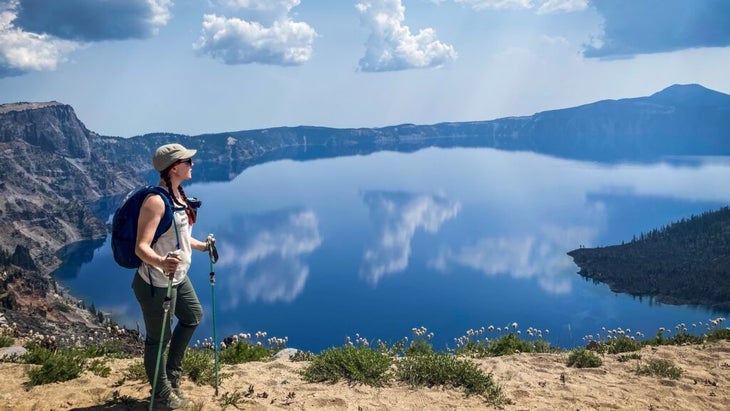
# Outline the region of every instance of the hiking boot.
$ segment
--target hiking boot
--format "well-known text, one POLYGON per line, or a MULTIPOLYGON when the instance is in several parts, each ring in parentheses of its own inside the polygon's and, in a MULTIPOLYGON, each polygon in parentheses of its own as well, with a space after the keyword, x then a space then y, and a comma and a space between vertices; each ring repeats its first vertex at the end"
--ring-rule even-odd
POLYGON ((173 391, 170 391, 166 394, 159 394, 155 396, 154 403, 155 409, 166 409, 170 410, 184 408, 188 406, 188 402, 186 400, 182 399, 173 391))
POLYGON ((179 378, 174 378, 174 375, 173 377, 169 371, 168 373, 168 377, 172 390, 178 397, 179 398, 186 401, 186 397, 184 395, 180 386, 180 382, 179 378))
POLYGON ((175 395, 180 399, 182 400, 186 400, 186 398, 183 393, 181 387, 177 386, 172 386, 172 390, 175 395))

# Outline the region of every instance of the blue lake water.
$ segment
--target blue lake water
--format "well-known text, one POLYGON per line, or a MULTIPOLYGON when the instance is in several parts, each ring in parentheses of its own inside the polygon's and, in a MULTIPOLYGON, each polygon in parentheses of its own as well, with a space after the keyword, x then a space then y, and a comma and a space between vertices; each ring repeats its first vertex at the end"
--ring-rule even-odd
MULTIPOLYGON (((268 336, 289 337, 287 346, 314 351, 342 344, 347 336, 394 342, 411 334, 411 328, 424 326, 434 334, 433 342, 436 349, 456 346, 454 340, 470 329, 516 323, 523 333, 529 326, 545 331, 542 337, 563 348, 582 344, 584 336, 619 327, 653 336, 659 327, 673 329, 679 322, 701 324, 722 314, 701 308, 656 304, 651 301, 611 292, 607 286, 582 279, 567 252, 576 248, 618 244, 642 233, 729 204, 730 192, 722 190, 730 175, 730 161, 726 158, 694 159, 643 164, 601 164, 561 159, 524 152, 506 152, 487 148, 426 149, 412 153, 380 152, 375 154, 298 162, 283 160, 250 167, 231 181, 220 183, 195 183, 195 170, 206 166, 198 162, 185 192, 204 201, 193 233, 202 240, 210 232, 216 236, 220 259, 214 267, 218 338, 236 333, 266 331, 268 336)), ((130 287, 133 272, 114 265, 108 241, 94 252, 93 260, 62 276, 62 282, 75 295, 93 302, 98 309, 111 312, 116 321, 144 332, 140 311, 130 287)), ((206 313, 193 341, 212 336, 211 293, 208 255, 196 252, 190 274, 206 313)))

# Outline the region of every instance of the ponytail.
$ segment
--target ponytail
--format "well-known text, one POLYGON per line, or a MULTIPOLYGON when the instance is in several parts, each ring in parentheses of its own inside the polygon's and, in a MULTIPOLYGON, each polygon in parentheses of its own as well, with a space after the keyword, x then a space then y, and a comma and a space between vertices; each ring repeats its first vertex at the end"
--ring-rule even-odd
POLYGON ((189 222, 191 225, 195 223, 197 218, 196 212, 187 197, 182 186, 178 186, 178 192, 185 203, 180 203, 177 196, 173 195, 173 191, 171 181, 169 175, 169 169, 176 164, 174 164, 163 171, 159 173, 161 178, 164 181, 168 191, 172 196, 173 202, 179 206, 184 208, 188 217, 189 222))

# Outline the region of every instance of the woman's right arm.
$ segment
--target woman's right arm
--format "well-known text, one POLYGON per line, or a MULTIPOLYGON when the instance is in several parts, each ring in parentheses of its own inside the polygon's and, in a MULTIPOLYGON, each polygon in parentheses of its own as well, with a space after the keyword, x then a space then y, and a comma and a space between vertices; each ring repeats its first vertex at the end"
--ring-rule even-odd
POLYGON ((165 211, 165 205, 163 199, 158 195, 149 195, 144 201, 141 207, 138 221, 135 254, 145 263, 149 265, 161 268, 166 273, 175 272, 178 264, 180 260, 173 256, 161 256, 154 251, 152 247, 155 232, 162 218, 165 211))

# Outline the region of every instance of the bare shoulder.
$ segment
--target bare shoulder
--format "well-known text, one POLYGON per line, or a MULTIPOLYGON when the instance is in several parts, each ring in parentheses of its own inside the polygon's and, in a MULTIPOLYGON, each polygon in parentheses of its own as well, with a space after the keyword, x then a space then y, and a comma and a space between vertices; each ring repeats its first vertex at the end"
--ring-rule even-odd
POLYGON ((164 200, 162 199, 161 195, 150 193, 145 199, 142 205, 142 209, 152 212, 156 214, 161 214, 164 212, 165 206, 164 200))

